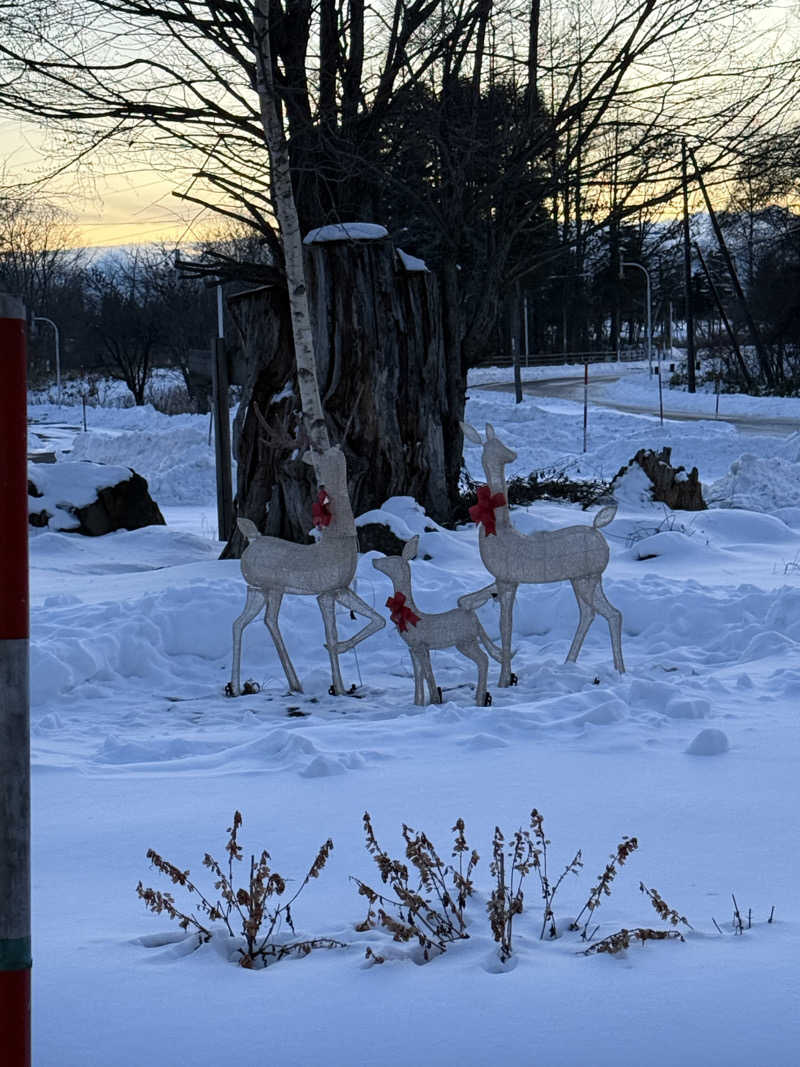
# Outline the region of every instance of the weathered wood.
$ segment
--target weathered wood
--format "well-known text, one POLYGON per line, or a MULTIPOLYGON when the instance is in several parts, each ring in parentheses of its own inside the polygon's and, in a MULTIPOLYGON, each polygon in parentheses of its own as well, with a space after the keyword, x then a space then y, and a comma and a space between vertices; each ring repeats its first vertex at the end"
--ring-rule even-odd
POLYGON ((666 504, 670 509, 687 510, 705 510, 707 506, 702 495, 702 488, 697 467, 693 467, 691 471, 687 474, 683 465, 676 468, 671 465, 671 448, 665 447, 658 451, 647 449, 640 449, 630 462, 619 470, 611 484, 612 493, 615 484, 630 468, 634 463, 638 464, 652 482, 652 500, 666 504))
MULTIPOLYGON (((306 246, 304 267, 308 285, 319 386, 331 440, 341 445, 347 457, 351 500, 355 515, 380 506, 389 495, 413 495, 438 522, 449 517, 448 491, 459 468, 450 455, 461 439, 449 431, 463 412, 463 391, 448 394, 438 286, 432 273, 405 271, 389 239, 376 240, 329 242, 306 246)), ((231 311, 243 337, 249 374, 234 432, 238 468, 237 501, 239 515, 251 519, 263 533, 305 542, 311 523, 307 500, 314 494, 309 471, 298 459, 308 442, 303 432, 286 293, 277 288, 264 287, 230 300, 231 311)), ((224 554, 238 557, 245 545, 237 531, 224 554)))

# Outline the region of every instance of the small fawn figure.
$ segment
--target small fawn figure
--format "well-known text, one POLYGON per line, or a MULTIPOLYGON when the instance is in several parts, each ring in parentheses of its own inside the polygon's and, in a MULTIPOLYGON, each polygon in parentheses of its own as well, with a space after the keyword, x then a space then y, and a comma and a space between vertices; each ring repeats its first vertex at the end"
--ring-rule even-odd
POLYGON ((488 658, 483 648, 498 662, 502 662, 502 651, 490 641, 473 608, 459 607, 445 612, 433 614, 422 613, 414 603, 412 595, 410 561, 416 557, 420 537, 416 536, 406 543, 401 556, 390 556, 373 560, 373 566, 392 580, 395 594, 385 602, 392 612, 391 618, 409 649, 412 661, 415 683, 415 705, 441 702, 441 694, 436 684, 431 664, 430 651, 454 647, 477 665, 478 673, 476 692, 476 704, 481 707, 491 705, 491 697, 487 690, 488 658), (429 699, 425 701, 425 682, 429 699))

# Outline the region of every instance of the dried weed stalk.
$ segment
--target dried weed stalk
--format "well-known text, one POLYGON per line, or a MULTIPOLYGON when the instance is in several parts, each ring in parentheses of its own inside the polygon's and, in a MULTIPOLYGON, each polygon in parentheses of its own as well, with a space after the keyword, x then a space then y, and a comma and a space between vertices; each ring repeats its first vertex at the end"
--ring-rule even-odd
POLYGON ((610 896, 612 883, 617 873, 617 866, 621 867, 638 847, 638 838, 624 836, 618 845, 615 853, 610 855, 610 861, 598 878, 597 884, 592 888, 588 899, 578 915, 570 925, 571 930, 581 930, 581 935, 584 940, 588 939, 588 927, 594 913, 601 903, 603 895, 610 896), (585 913, 586 918, 582 928, 579 922, 585 913))
POLYGON ((495 879, 495 885, 487 905, 491 929, 495 940, 500 945, 499 954, 501 962, 506 962, 512 954, 512 930, 514 916, 522 913, 524 896, 522 887, 525 879, 535 865, 537 849, 528 830, 517 829, 506 850, 505 839, 500 829, 496 826, 493 841, 493 850, 490 870, 495 879))
MULTIPOLYGON (((306 939, 289 943, 276 942, 275 937, 284 922, 295 934, 291 907, 305 886, 322 871, 334 846, 330 838, 322 845, 307 874, 292 897, 283 903, 271 903, 272 899, 282 896, 287 888, 282 875, 270 869, 270 854, 265 850, 250 859, 249 879, 246 886, 236 886, 234 861, 243 862, 243 852, 238 840, 238 831, 242 824, 242 815, 236 811, 228 831, 229 837, 225 847, 227 858, 224 867, 207 852, 202 863, 217 877, 214 886, 221 898, 213 903, 191 880, 189 870, 180 870, 150 848, 146 855, 154 867, 176 884, 197 895, 196 909, 211 922, 222 922, 230 937, 243 936, 246 946, 239 949, 241 967, 247 968, 262 967, 291 955, 306 955, 316 947, 343 947, 342 943, 329 938, 306 939)), ((178 909, 171 894, 144 887, 140 880, 136 893, 156 915, 165 912, 185 930, 194 929, 202 943, 210 940, 213 932, 196 914, 178 909)))
MULTIPOLYGON (((479 859, 477 852, 469 849, 465 836, 463 819, 458 819, 453 829, 455 835, 452 857, 458 861, 455 865, 444 863, 426 835, 403 824, 402 832, 406 845, 405 855, 410 864, 390 857, 381 847, 376 838, 369 813, 365 812, 363 822, 367 849, 378 867, 382 882, 389 887, 393 896, 378 892, 357 878, 352 879, 368 902, 367 916, 355 929, 365 931, 381 925, 399 942, 417 941, 427 962, 433 950, 443 953, 449 943, 470 937, 466 931, 465 908, 473 889, 472 874, 479 859)), ((378 962, 384 961, 368 949, 366 957, 378 962)))
POLYGON ((548 873, 548 848, 550 841, 545 835, 543 828, 543 818, 537 809, 533 809, 530 818, 531 828, 536 845, 533 858, 533 865, 539 877, 542 896, 544 901, 544 915, 539 939, 544 939, 546 931, 550 938, 555 939, 558 935, 553 908, 554 898, 562 882, 568 873, 578 874, 583 865, 581 849, 577 852, 573 859, 567 864, 555 883, 551 883, 548 873))
POLYGON ((685 940, 682 934, 676 930, 658 930, 640 927, 629 930, 624 928, 594 943, 580 954, 585 956, 602 953, 615 954, 627 949, 633 941, 637 941, 643 945, 649 940, 685 940))
POLYGON ((653 907, 661 919, 671 923, 674 927, 680 923, 684 925, 689 929, 694 929, 686 918, 678 913, 675 909, 670 908, 660 895, 656 889, 650 889, 640 881, 640 891, 648 897, 653 907))

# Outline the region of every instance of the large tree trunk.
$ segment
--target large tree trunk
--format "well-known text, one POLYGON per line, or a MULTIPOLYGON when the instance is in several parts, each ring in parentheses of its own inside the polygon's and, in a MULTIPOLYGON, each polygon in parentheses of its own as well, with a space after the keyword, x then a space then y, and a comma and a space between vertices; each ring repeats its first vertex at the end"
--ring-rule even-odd
MULTIPOLYGON (((438 522, 450 516, 449 491, 460 467, 460 434, 454 442, 453 432, 463 414, 463 390, 448 389, 438 285, 432 273, 406 271, 389 238, 380 240, 330 242, 306 246, 304 268, 307 281, 319 386, 331 440, 341 445, 347 455, 351 501, 355 515, 379 506, 391 495, 412 495, 438 522), (458 448, 458 465, 452 458, 458 448)), ((233 298, 230 306, 244 338, 249 361, 248 380, 233 432, 238 465, 237 498, 238 514, 251 519, 265 533, 305 542, 311 525, 309 502, 312 492, 309 468, 299 461, 307 442, 301 422, 287 295, 279 288, 265 288, 233 298)), ((224 554, 238 557, 243 546, 237 530, 224 554)))

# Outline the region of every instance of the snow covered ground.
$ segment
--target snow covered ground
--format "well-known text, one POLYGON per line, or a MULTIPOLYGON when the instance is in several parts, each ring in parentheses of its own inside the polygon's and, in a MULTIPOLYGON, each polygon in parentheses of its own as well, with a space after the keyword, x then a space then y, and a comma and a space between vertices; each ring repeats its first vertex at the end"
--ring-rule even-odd
MULTIPOLYGON (((260 621, 245 631, 242 675, 259 681, 261 692, 234 700, 222 696, 230 668, 231 625, 245 598, 237 561, 219 561, 207 416, 161 416, 151 409, 92 409, 88 434, 36 427, 63 456, 131 465, 148 479, 169 525, 91 539, 44 530, 31 533, 35 1061, 41 1067, 167 1067, 217 1064, 491 1065, 500 1057, 521 1065, 794 1065, 800 1034, 798 801, 800 797, 800 436, 746 435, 718 422, 669 423, 592 408, 588 452, 582 453, 582 409, 566 400, 513 402, 513 396, 471 387, 467 418, 481 429, 487 420, 519 455, 510 475, 552 465, 584 477, 609 477, 641 447, 672 446, 674 461, 697 467, 715 507, 704 513, 669 513, 628 493, 607 533, 612 555, 604 582, 609 599, 622 610, 626 675, 612 671, 608 629, 597 619, 576 665, 563 663, 578 617, 568 584, 520 587, 515 618, 516 688, 500 689, 490 668, 491 708, 471 704, 474 667, 455 652, 433 654, 443 705, 416 709, 409 654, 391 625, 341 658, 351 697, 331 698, 320 616, 313 598, 286 598, 280 624, 305 692, 289 695, 275 652, 260 621), (163 915, 151 916, 135 893, 137 882, 173 893, 180 908, 192 901, 149 866, 144 853, 151 847, 214 892, 203 854, 222 859, 233 810, 242 811, 245 859, 265 847, 293 893, 328 836, 335 851, 292 908, 298 937, 329 937, 348 944, 250 972, 234 965, 237 945, 221 937, 199 948, 163 915), (426 832, 448 861, 455 819, 464 818, 468 843, 481 854, 467 917, 470 937, 423 966, 414 950, 377 931, 356 931, 366 909, 350 875, 382 888, 360 826, 366 809, 386 851, 403 856, 402 823, 426 832), (486 915, 492 833, 526 826, 533 806, 543 812, 553 878, 581 847, 585 867, 560 887, 555 909, 560 938, 541 942, 542 904, 534 874, 527 879, 524 913, 515 919, 512 961, 501 967, 486 915), (638 888, 642 880, 689 920, 684 940, 635 945, 619 956, 581 956, 586 945, 568 929, 623 834, 640 842, 595 914, 596 940, 624 927, 666 928, 638 888), (753 925, 739 937, 731 929, 731 892, 753 925), (364 960, 367 946, 388 960, 380 966, 364 960)), ((487 584, 472 526, 449 532, 428 520, 411 500, 395 499, 386 509, 422 542, 412 567, 417 601, 425 611, 454 606, 459 595, 487 584)), ((574 504, 542 503, 513 512, 521 530, 551 529, 592 519, 574 504)), ((359 560, 358 593, 381 610, 392 587, 371 565, 372 553, 359 560)), ((31 417, 76 427, 75 410, 36 405, 31 417)), ((496 639, 498 612, 488 603, 479 614, 496 639)), ((464 453, 472 476, 482 480, 477 445, 464 453)), ((800 400, 780 410, 800 416, 800 400)), ((356 628, 343 613, 341 631, 356 628)))

